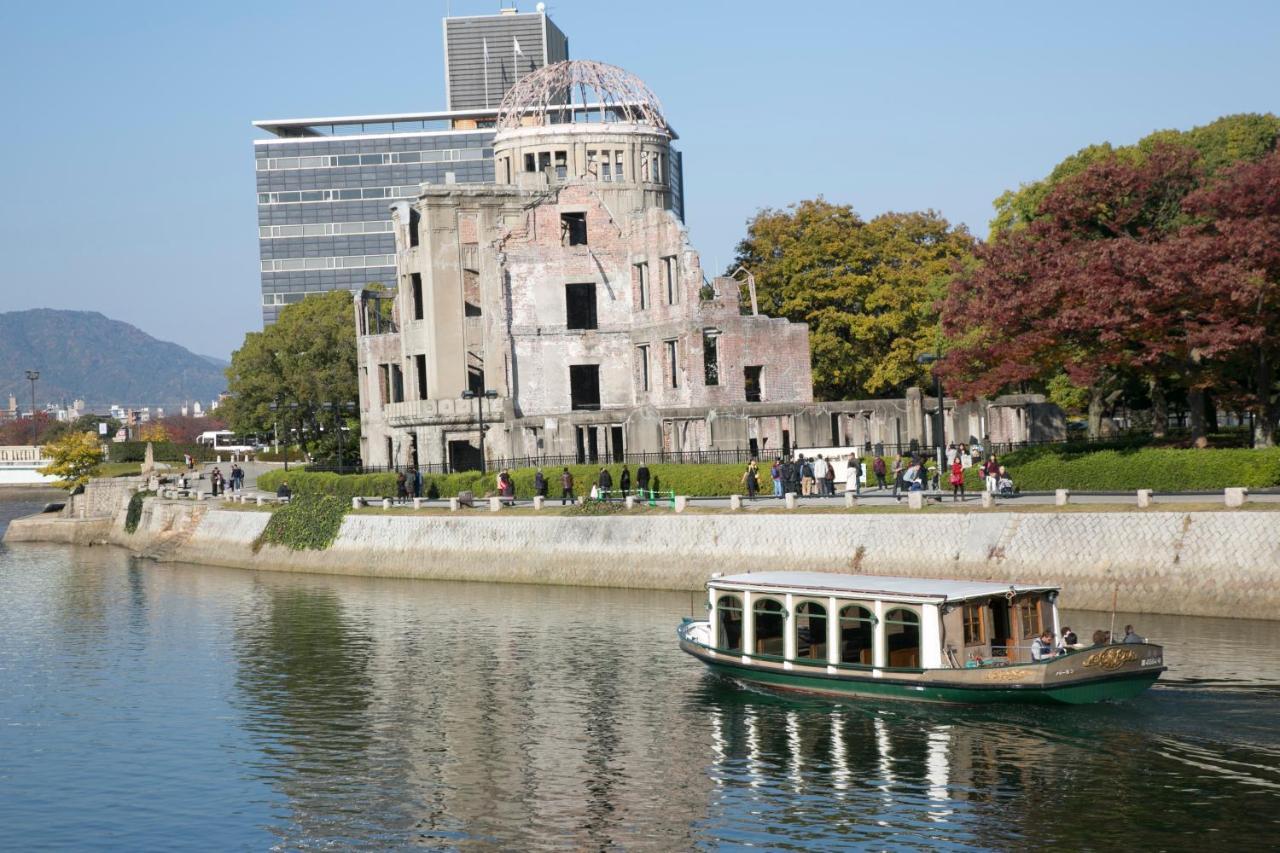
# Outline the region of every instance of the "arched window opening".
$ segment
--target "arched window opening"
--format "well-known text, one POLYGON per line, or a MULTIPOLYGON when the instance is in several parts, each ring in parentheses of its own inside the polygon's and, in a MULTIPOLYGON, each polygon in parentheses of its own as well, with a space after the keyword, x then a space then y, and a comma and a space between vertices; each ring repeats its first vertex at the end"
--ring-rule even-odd
POLYGON ((859 605, 849 605, 839 610, 840 646, 840 663, 864 664, 869 666, 873 664, 873 650, 875 618, 870 609, 859 605))
POLYGON ((918 614, 911 610, 900 608, 887 612, 885 620, 885 629, 888 654, 888 666, 893 667, 918 668, 920 664, 920 619, 918 614))
POLYGON ((755 653, 760 654, 781 657, 784 653, 785 610, 782 604, 776 600, 764 598, 757 601, 753 606, 755 645, 755 653))
POLYGON ((742 653, 742 639, 743 611, 741 599, 736 596, 726 595, 720 597, 717 602, 717 648, 732 652, 742 653))
POLYGON ((796 658, 799 662, 819 664, 825 664, 827 655, 827 615, 825 607, 814 602, 805 601, 798 604, 795 609, 796 658))

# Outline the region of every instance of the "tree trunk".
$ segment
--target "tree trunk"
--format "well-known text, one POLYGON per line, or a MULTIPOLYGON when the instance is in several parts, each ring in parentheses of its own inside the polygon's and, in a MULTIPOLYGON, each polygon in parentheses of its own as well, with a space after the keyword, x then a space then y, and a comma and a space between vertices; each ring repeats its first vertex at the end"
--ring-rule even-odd
POLYGON ((1090 440, 1098 440, 1101 436, 1101 427, 1104 408, 1104 391, 1100 384, 1094 384, 1089 389, 1088 418, 1088 436, 1090 440))
POLYGON ((1168 412, 1168 406, 1163 386, 1159 379, 1151 379, 1149 392, 1152 405, 1152 433, 1155 438, 1164 438, 1167 430, 1168 412))
POLYGON ((1254 428, 1253 441, 1254 447, 1274 447, 1276 440, 1277 421, 1280 421, 1280 400, 1277 400, 1273 392, 1274 375, 1271 363, 1265 351, 1260 349, 1255 375, 1256 392, 1259 400, 1258 410, 1254 420, 1254 428))
POLYGON ((1193 446, 1199 448, 1207 447, 1206 426, 1206 418, 1205 391, 1201 388, 1191 387, 1187 392, 1190 434, 1193 446))

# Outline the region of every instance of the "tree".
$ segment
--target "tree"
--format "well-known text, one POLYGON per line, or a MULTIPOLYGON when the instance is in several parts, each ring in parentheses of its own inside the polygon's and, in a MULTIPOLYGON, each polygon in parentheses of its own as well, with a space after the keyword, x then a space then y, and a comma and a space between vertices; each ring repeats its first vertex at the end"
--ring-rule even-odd
POLYGON ((139 432, 139 441, 152 442, 158 443, 171 441, 172 438, 168 430, 162 421, 152 421, 142 426, 139 432))
POLYGON ((86 484, 97 471, 103 456, 102 449, 97 435, 87 432, 68 433, 45 447, 44 452, 51 461, 49 465, 38 469, 39 473, 48 476, 56 476, 60 478, 59 486, 71 491, 86 484))
MULTIPOLYGON (((261 332, 247 333, 243 346, 232 355, 231 365, 227 369, 229 397, 218 410, 237 433, 269 435, 278 425, 282 441, 315 448, 322 443, 322 426, 332 435, 335 416, 326 413, 325 405, 340 405, 358 398, 354 313, 350 293, 344 290, 312 295, 298 303, 286 306, 275 323, 261 332)), ((358 429, 358 421, 342 418, 349 428, 358 429)), ((359 446, 354 439, 348 446, 359 446)))
POLYGON ((754 274, 762 312, 809 324, 815 395, 820 399, 854 399, 901 393, 906 388, 927 381, 927 372, 916 360, 921 353, 934 351, 940 341, 937 304, 957 266, 971 261, 974 241, 963 227, 953 227, 936 212, 887 213, 865 222, 847 205, 834 205, 820 198, 800 202, 785 210, 763 209, 748 223, 747 234, 739 244, 732 269, 743 265, 754 274))

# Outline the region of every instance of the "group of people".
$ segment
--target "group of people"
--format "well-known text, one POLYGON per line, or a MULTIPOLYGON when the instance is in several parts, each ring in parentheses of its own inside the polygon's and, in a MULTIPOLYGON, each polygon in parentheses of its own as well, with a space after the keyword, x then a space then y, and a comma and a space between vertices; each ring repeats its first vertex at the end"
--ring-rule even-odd
MULTIPOLYGON (((1063 626, 1061 634, 1061 643, 1055 643, 1053 632, 1045 631, 1032 643, 1031 656, 1034 661, 1046 660, 1087 647, 1079 641, 1075 632, 1068 626, 1063 626)), ((1124 629, 1124 634, 1119 643, 1124 644, 1146 643, 1146 639, 1136 632, 1133 625, 1127 624, 1124 629)), ((1092 634, 1092 647, 1106 646, 1112 644, 1111 632, 1099 629, 1092 634)))
MULTIPOLYGON (((619 474, 616 492, 613 474, 605 467, 601 467, 590 489, 590 498, 600 500, 610 500, 616 497, 625 498, 632 494, 633 477, 629 465, 624 463, 619 474)), ((569 467, 565 466, 560 476, 562 506, 576 501, 575 490, 575 479, 569 467)), ((635 485, 637 494, 648 493, 652 474, 647 466, 642 462, 635 472, 635 485)), ((548 481, 540 466, 536 471, 534 481, 535 495, 544 498, 548 496, 548 481)))
POLYGON ((232 463, 230 470, 227 475, 223 474, 219 467, 214 467, 210 473, 211 491, 212 496, 225 495, 229 489, 231 493, 237 494, 243 491, 245 475, 244 471, 238 464, 232 463))
MULTIPOLYGON (((807 459, 802 453, 794 458, 781 456, 772 464, 770 473, 773 496, 781 498, 786 494, 794 494, 798 496, 833 496, 835 492, 835 465, 821 454, 812 459, 807 459)), ((750 498, 754 499, 759 486, 758 463, 753 459, 749 464, 744 480, 750 498)), ((855 456, 849 455, 849 469, 851 474, 860 468, 855 456)), ((861 476, 854 474, 855 491, 861 476)))

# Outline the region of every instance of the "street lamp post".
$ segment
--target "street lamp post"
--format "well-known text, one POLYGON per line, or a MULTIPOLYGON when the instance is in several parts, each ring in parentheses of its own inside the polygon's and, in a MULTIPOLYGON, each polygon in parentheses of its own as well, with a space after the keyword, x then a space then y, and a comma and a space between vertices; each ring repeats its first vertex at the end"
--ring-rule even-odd
MULTIPOLYGON (((941 483, 944 472, 945 446, 945 425, 944 402, 943 394, 939 376, 937 375, 936 366, 931 371, 933 376, 937 401, 937 408, 934 435, 936 446, 939 483, 941 483)), ((938 352, 920 355, 916 361, 921 364, 935 365, 941 356, 938 352)))
POLYGON ((36 421, 36 398, 35 385, 40 375, 39 371, 35 370, 26 370, 26 377, 31 383, 31 407, 32 429, 32 444, 33 448, 37 444, 38 432, 38 425, 36 421))
POLYGON ((335 421, 335 427, 337 431, 338 473, 345 473, 344 464, 344 458, 343 413, 354 408, 355 404, 350 401, 341 403, 327 402, 323 404, 323 409, 334 411, 335 421))
POLYGON ((499 396, 495 390, 489 389, 484 390, 482 394, 478 394, 468 388, 462 392, 462 399, 476 399, 479 429, 479 445, 481 460, 481 472, 485 473, 487 469, 485 450, 485 435, 483 399, 495 399, 499 396))

